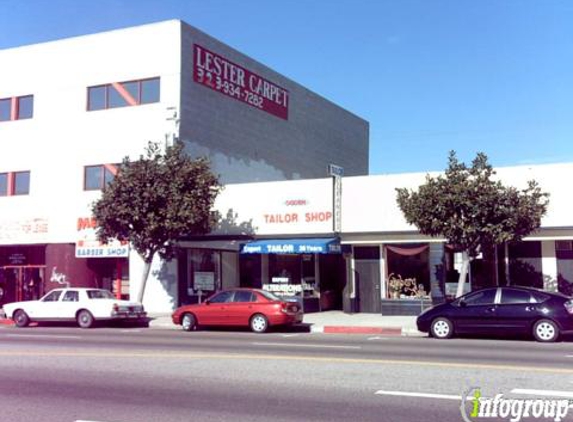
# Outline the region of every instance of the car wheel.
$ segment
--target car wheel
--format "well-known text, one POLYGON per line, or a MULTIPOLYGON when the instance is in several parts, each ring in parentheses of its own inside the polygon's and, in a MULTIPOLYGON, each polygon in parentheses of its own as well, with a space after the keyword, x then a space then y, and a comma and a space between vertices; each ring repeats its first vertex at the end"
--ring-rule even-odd
POLYGON ((453 337, 453 325, 449 319, 445 318, 437 318, 432 321, 431 328, 430 332, 432 336, 438 339, 447 339, 453 337))
POLYGON ((28 316, 25 311, 21 310, 16 310, 13 316, 14 323, 15 322, 16 327, 25 327, 29 325, 30 320, 28 316))
POLYGON ((90 328, 93 326, 94 322, 94 318, 92 314, 88 311, 86 310, 82 310, 78 313, 77 318, 77 323, 79 327, 84 328, 90 328))
POLYGON ((197 329, 197 325, 195 316, 194 315, 190 313, 185 313, 182 318, 181 323, 183 330, 188 331, 193 331, 197 329))
POLYGON ((534 324, 533 331, 533 335, 536 340, 540 342, 553 342, 557 340, 560 334, 559 328, 556 323, 547 319, 543 319, 538 321, 534 324))
POLYGON ((267 330, 269 325, 267 317, 261 314, 256 314, 251 318, 250 323, 250 327, 253 332, 258 333, 263 333, 267 330))

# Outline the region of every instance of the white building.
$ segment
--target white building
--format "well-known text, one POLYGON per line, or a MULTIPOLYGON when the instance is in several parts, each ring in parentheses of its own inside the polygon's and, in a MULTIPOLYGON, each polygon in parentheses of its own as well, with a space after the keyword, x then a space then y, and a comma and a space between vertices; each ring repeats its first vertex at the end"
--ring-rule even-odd
MULTIPOLYGON (((94 238, 91 205, 125 156, 138 157, 149 141, 170 142, 176 137, 184 141, 190 154, 208 155, 222 182, 270 181, 322 177, 329 163, 337 162, 356 175, 366 174, 368 167, 368 123, 358 117, 228 46, 178 20, 3 50, 0 55, 0 141, 4 145, 0 160, 0 280, 4 293, 3 301, 35 297, 60 283, 103 286, 125 295, 136 292, 140 261, 124 244, 103 248, 93 244, 94 238)), ((174 265, 160 269, 163 285, 150 287, 149 311, 162 310, 174 305, 176 300, 172 297, 175 269, 174 265)))

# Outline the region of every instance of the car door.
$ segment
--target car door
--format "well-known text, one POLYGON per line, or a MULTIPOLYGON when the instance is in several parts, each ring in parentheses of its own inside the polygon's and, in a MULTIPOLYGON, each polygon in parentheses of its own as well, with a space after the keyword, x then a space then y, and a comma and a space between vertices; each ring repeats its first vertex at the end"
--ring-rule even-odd
POLYGON ((529 291, 514 288, 505 287, 501 289, 501 299, 496 311, 496 326, 501 330, 508 330, 511 332, 521 332, 519 333, 529 332, 529 328, 537 315, 537 301, 529 291))
POLYGON ((61 297, 59 304, 58 318, 69 320, 74 320, 78 309, 79 297, 79 290, 66 290, 61 297))
POLYGON ((40 319, 49 320, 57 319, 59 304, 59 300, 64 290, 52 290, 42 298, 38 301, 32 302, 31 301, 29 307, 25 308, 25 309, 29 316, 33 319, 40 319))
POLYGON ((245 290, 236 290, 232 302, 228 304, 228 317, 229 325, 233 325, 248 326, 250 317, 253 313, 253 308, 256 301, 256 296, 251 291, 245 290))
POLYGON ((460 298, 455 305, 456 309, 454 316, 455 331, 460 332, 471 333, 488 332, 495 328, 497 306, 496 299, 498 292, 498 288, 490 288, 477 291, 460 298))
POLYGON ((199 321, 198 322, 203 325, 229 325, 229 305, 232 301, 234 291, 222 291, 209 298, 201 307, 198 317, 199 321))

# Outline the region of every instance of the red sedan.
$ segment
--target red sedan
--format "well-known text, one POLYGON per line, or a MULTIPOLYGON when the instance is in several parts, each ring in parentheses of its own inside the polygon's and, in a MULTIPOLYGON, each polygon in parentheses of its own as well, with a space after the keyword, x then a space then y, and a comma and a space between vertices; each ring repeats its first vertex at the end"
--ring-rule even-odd
POLYGON ((302 323, 303 313, 299 303, 285 301, 271 293, 260 289, 242 288, 219 291, 202 303, 182 306, 175 310, 172 316, 173 324, 181 325, 184 330, 189 331, 195 330, 199 326, 240 326, 249 327, 253 332, 262 333, 272 326, 282 326, 302 323))

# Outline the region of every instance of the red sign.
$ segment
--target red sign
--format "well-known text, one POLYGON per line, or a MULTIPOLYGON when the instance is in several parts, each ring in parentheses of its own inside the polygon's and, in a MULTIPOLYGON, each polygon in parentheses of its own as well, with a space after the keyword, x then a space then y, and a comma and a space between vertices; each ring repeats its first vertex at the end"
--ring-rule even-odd
POLYGON ((213 52, 195 43, 194 48, 194 81, 235 99, 267 112, 288 121, 288 112, 289 92, 285 89, 213 52))

